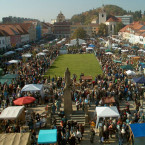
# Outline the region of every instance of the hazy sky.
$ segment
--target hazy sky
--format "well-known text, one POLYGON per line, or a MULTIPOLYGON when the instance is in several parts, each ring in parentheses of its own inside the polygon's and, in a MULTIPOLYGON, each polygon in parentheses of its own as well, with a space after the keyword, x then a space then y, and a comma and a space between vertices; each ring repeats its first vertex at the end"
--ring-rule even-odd
POLYGON ((71 18, 74 14, 78 14, 85 11, 102 6, 102 4, 112 4, 117 5, 125 9, 126 10, 130 10, 134 11, 136 10, 140 10, 144 11, 145 9, 145 0, 0 0, 0 21, 2 17, 11 16, 23 17, 30 18, 35 18, 41 20, 41 21, 44 20, 50 23, 51 19, 56 19, 57 16, 60 11, 67 17, 65 18, 71 18))

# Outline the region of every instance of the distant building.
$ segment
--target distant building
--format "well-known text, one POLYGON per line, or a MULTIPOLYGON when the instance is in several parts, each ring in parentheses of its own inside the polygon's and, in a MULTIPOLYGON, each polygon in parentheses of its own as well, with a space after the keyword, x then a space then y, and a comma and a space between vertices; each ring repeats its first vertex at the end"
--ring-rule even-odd
POLYGON ((65 16, 61 13, 63 12, 60 12, 57 17, 56 23, 57 22, 64 22, 65 20, 65 16))
POLYGON ((79 28, 82 28, 86 31, 87 35, 91 37, 92 35, 92 29, 91 25, 83 25, 79 23, 80 24, 75 24, 71 25, 70 29, 71 33, 71 37, 72 37, 74 32, 79 28))
POLYGON ((134 44, 141 44, 144 48, 145 44, 145 22, 136 21, 138 22, 134 22, 129 25, 127 25, 119 31, 119 35, 122 39, 127 40, 131 43, 134 44))
POLYGON ((114 35, 115 33, 115 28, 118 22, 121 22, 121 18, 118 18, 114 16, 111 16, 105 23, 108 27, 108 34, 110 35, 114 35))
POLYGON ((54 33, 55 36, 59 38, 66 38, 70 37, 70 29, 71 23, 69 22, 64 22, 66 21, 62 22, 58 22, 54 23, 53 29, 54 33))
POLYGON ((36 40, 40 40, 42 37, 42 29, 41 22, 40 22, 36 20, 31 20, 29 21, 24 21, 24 23, 29 23, 33 24, 36 30, 36 40))
POLYGON ((64 18, 66 17, 61 13, 63 12, 60 12, 57 17, 56 21, 53 26, 53 32, 56 37, 61 38, 66 38, 70 37, 70 30, 71 22, 70 22, 64 18))
POLYGON ((98 24, 98 19, 96 18, 92 20, 91 23, 92 24, 98 24))
POLYGON ((132 23, 133 21, 133 16, 131 15, 125 15, 121 16, 116 16, 114 17, 121 18, 122 22, 124 25, 128 25, 132 23))
POLYGON ((95 37, 97 35, 98 31, 99 24, 90 24, 90 25, 92 29, 92 36, 95 37))

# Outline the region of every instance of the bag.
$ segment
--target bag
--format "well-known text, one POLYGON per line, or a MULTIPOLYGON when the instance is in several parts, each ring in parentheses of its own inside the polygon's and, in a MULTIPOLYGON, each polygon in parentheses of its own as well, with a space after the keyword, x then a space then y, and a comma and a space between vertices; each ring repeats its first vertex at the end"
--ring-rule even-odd
POLYGON ((104 142, 104 137, 101 137, 101 142, 104 142))

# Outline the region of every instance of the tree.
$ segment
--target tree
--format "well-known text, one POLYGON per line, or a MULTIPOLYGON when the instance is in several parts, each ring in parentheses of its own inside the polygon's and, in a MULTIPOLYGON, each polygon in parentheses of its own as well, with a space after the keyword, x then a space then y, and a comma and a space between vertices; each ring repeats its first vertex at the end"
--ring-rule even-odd
POLYGON ((77 38, 78 40, 78 38, 82 39, 86 38, 87 35, 85 30, 84 29, 80 27, 81 28, 76 29, 76 30, 73 34, 72 38, 77 38))
POLYGON ((99 26, 98 31, 98 35, 101 36, 107 36, 108 34, 108 28, 106 24, 101 23, 99 26))
POLYGON ((118 33, 124 26, 125 25, 121 22, 117 23, 117 24, 115 28, 115 34, 119 34, 118 33))

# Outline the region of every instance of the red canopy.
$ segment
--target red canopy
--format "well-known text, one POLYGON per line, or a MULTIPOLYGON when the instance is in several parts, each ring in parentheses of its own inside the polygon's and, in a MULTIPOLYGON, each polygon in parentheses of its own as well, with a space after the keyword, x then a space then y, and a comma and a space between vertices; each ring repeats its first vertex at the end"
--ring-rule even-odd
POLYGON ((36 99, 33 97, 25 96, 27 97, 21 97, 17 99, 14 101, 12 102, 16 105, 22 105, 29 104, 33 103, 36 99))

